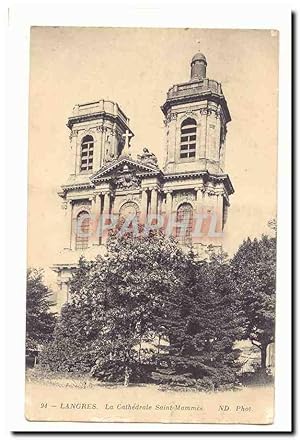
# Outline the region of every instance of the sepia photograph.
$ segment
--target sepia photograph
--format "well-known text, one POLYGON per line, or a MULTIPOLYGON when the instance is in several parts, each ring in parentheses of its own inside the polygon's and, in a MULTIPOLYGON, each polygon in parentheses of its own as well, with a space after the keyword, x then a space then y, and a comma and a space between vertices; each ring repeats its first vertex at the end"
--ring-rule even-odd
POLYGON ((279 76, 279 31, 275 29, 240 29, 32 26, 30 34, 29 136, 28 161, 28 226, 27 247, 25 418, 30 421, 270 424, 274 423, 276 288, 278 100, 279 76))

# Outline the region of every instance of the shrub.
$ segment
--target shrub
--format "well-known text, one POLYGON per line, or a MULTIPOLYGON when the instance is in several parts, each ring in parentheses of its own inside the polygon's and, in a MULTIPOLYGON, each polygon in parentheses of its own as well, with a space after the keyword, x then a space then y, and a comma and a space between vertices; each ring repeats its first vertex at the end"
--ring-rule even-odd
POLYGON ((71 338, 67 338, 63 340, 59 339, 49 343, 45 346, 40 355, 40 365, 46 369, 56 372, 66 372, 85 373, 89 373, 91 367, 95 362, 95 356, 87 351, 81 346, 76 344, 76 342, 71 338))

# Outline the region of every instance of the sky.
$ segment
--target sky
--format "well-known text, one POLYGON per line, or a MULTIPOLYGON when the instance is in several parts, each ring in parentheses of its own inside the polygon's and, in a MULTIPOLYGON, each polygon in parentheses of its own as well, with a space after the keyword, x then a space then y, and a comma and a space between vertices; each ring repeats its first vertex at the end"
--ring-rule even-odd
POLYGON ((104 99, 116 101, 130 120, 130 126, 135 135, 131 142, 131 150, 133 158, 145 145, 157 156, 161 167, 165 145, 165 130, 160 106, 164 103, 168 89, 174 84, 188 81, 190 77, 190 62, 194 54, 200 51, 207 57, 207 77, 221 82, 231 115, 232 120, 228 125, 225 162, 225 170, 229 175, 236 192, 230 198, 230 207, 224 233, 224 248, 231 256, 246 237, 257 237, 268 231, 267 222, 276 216, 277 119, 278 87, 278 32, 270 30, 235 30, 111 28, 33 27, 31 31, 29 105, 28 260, 29 266, 46 268, 54 264, 63 244, 65 229, 62 201, 57 194, 60 185, 65 183, 73 167, 73 153, 70 147, 69 132, 66 123, 75 104, 104 99))

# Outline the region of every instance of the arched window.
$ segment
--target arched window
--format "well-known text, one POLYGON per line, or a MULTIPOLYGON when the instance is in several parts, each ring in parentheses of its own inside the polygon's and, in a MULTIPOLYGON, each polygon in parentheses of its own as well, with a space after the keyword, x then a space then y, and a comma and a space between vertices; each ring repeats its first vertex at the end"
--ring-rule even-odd
POLYGON ((194 158, 196 154, 196 136, 197 124, 195 120, 191 118, 187 118, 182 122, 181 126, 181 130, 180 153, 180 158, 194 158))
POLYGON ((86 249, 88 246, 89 239, 90 225, 90 216, 88 212, 86 211, 81 211, 78 215, 76 221, 75 242, 75 248, 78 249, 86 249))
POLYGON ((81 148, 81 154, 80 171, 85 171, 92 170, 93 166, 93 159, 94 141, 93 137, 91 135, 87 135, 82 139, 81 148))
POLYGON ((183 225, 181 226, 183 227, 177 227, 176 230, 176 235, 180 240, 181 241, 188 243, 192 242, 193 220, 193 208, 191 204, 189 203, 183 203, 177 208, 176 223, 183 225))

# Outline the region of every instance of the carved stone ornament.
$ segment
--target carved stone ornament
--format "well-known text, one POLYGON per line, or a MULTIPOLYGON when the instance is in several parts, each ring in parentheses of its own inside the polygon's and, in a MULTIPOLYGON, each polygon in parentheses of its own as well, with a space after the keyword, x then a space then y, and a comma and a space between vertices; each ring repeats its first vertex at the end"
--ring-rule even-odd
POLYGON ((177 117, 177 113, 175 112, 169 112, 166 118, 166 123, 168 123, 172 121, 172 120, 176 120, 177 117))
POLYGON ((200 114, 203 115, 207 115, 208 113, 208 109, 206 108, 201 108, 200 110, 200 114))
POLYGON ((207 188, 206 191, 206 193, 209 197, 217 195, 215 190, 211 188, 207 188))
POLYGON ((178 192, 174 195, 174 199, 178 202, 182 200, 187 200, 191 201, 195 200, 195 194, 193 192, 181 191, 183 192, 178 192))
POLYGON ((216 119, 220 119, 221 115, 221 111, 219 109, 213 108, 203 108, 201 109, 200 110, 200 114, 203 115, 210 115, 214 114, 216 118, 216 119))
POLYGON ((155 154, 151 153, 148 148, 144 147, 143 149, 143 153, 140 155, 138 155, 138 160, 142 162, 143 164, 157 167, 157 156, 156 158, 155 154))
POLYGON ((86 128, 84 131, 84 135, 87 135, 92 133, 93 131, 93 129, 89 127, 90 128, 86 128))
POLYGON ((111 152, 110 154, 106 156, 105 161, 106 164, 110 163, 116 160, 117 159, 114 154, 114 153, 111 152))
POLYGON ((72 130, 70 133, 69 138, 71 142, 73 138, 73 137, 77 137, 78 133, 78 130, 72 130))
POLYGON ((140 184, 139 180, 128 167, 129 166, 125 165, 124 166, 122 170, 118 172, 115 182, 117 188, 124 189, 132 189, 139 188, 140 184))
POLYGON ((137 196, 133 194, 129 194, 124 198, 122 198, 120 203, 123 204, 127 202, 134 202, 138 203, 140 202, 140 198, 137 196))
POLYGON ((85 200, 77 199, 79 200, 74 200, 74 204, 77 209, 88 209, 90 207, 91 201, 89 200, 85 200))
POLYGON ((191 117, 195 116, 195 112, 192 110, 186 110, 184 114, 185 117, 191 117))
POLYGON ((220 119, 221 117, 221 112, 218 108, 216 111, 215 109, 215 115, 216 119, 220 119))

